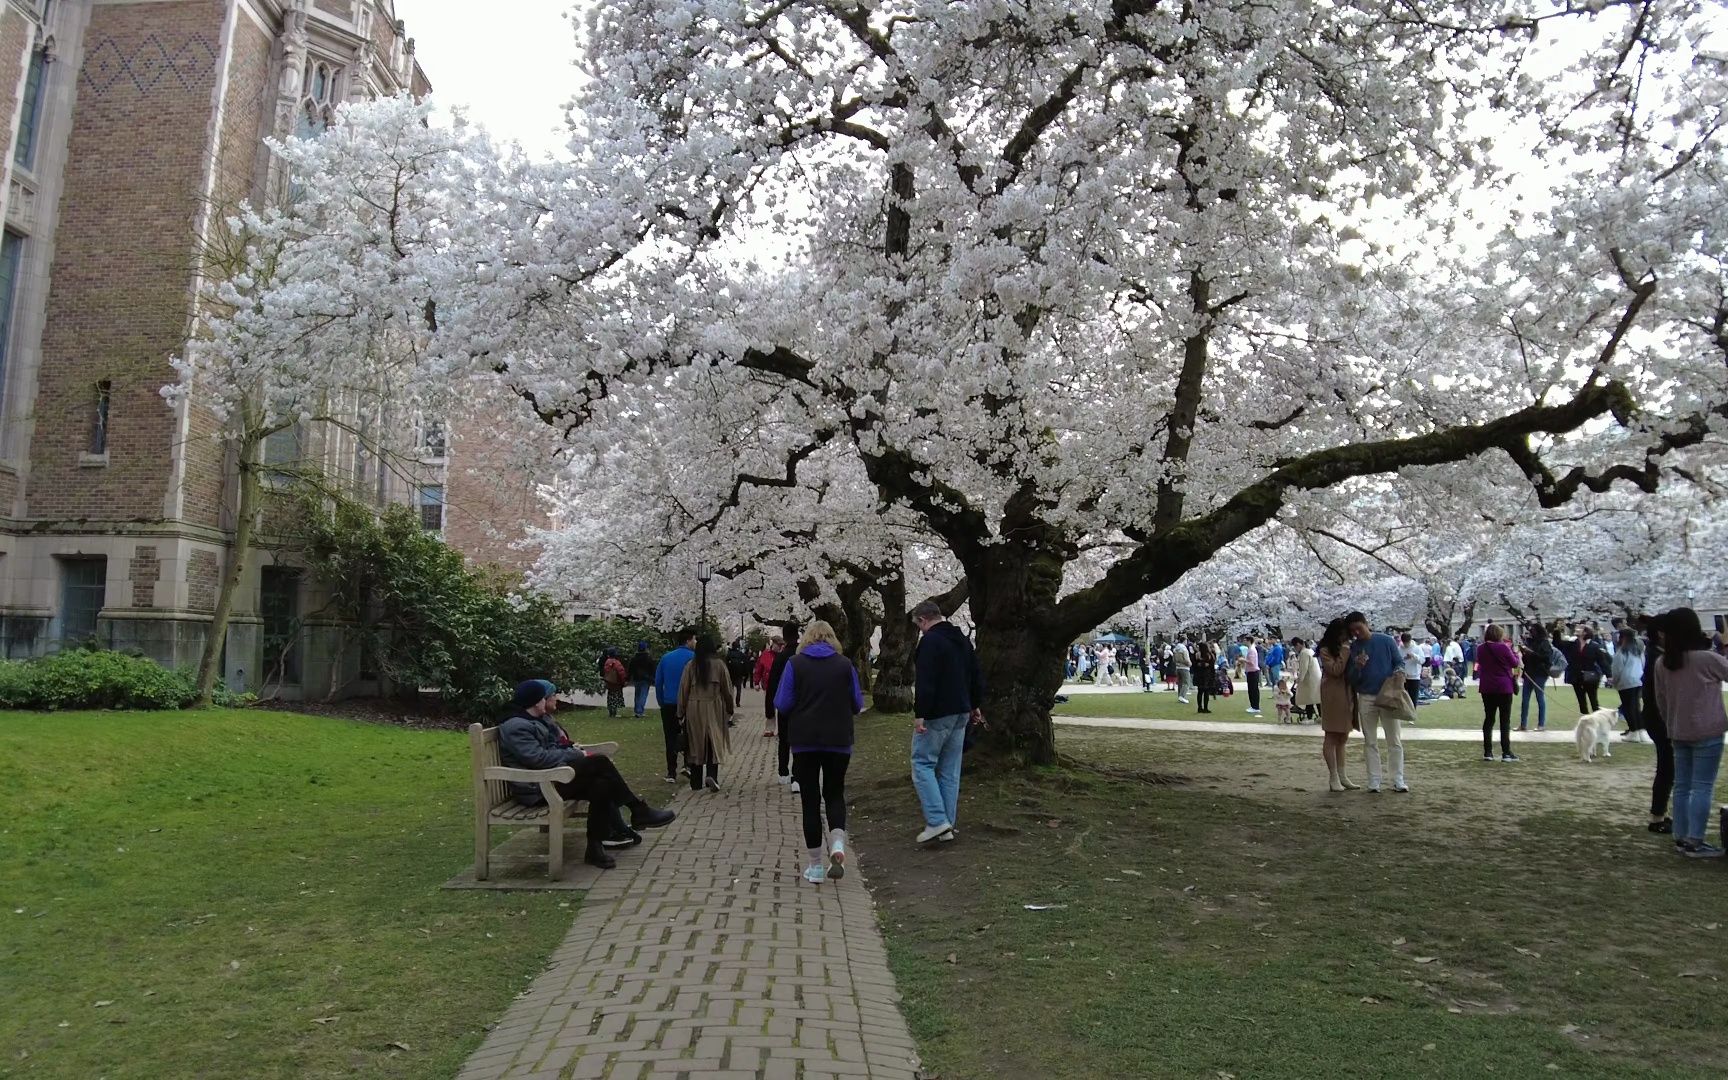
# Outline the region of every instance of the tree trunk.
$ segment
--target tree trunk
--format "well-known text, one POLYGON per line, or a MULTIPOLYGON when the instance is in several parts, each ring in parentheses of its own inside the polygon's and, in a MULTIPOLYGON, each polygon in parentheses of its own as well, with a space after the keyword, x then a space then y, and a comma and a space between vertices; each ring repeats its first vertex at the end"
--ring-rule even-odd
POLYGON ((882 581, 878 588, 884 612, 879 650, 879 663, 873 690, 873 702, 876 711, 891 713, 911 713, 914 702, 913 667, 918 632, 906 615, 908 608, 904 573, 895 573, 892 577, 882 581))
POLYGON ((228 564, 220 589, 198 670, 196 707, 206 707, 211 704, 235 597, 244 573, 251 546, 260 495, 260 480, 256 467, 258 439, 243 439, 239 448, 238 465, 239 495, 235 530, 228 564))
POLYGON ((977 568, 968 567, 971 611, 977 628, 977 650, 984 683, 984 713, 988 726, 979 739, 985 755, 1016 766, 1051 763, 1056 759, 1051 710, 1065 672, 1064 641, 1047 640, 1048 628, 1052 625, 1064 564, 1063 555, 1039 547, 1003 542, 990 547, 977 568))

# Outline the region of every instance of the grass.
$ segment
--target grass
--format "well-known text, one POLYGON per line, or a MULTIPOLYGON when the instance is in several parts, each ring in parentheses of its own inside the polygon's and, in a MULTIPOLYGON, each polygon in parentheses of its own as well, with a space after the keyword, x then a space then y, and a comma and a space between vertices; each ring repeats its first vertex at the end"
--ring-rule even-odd
MULTIPOLYGON (((1261 717, 1247 714, 1248 698, 1239 680, 1234 695, 1214 700, 1210 714, 1198 715, 1196 703, 1180 704, 1172 692, 1083 693, 1070 696, 1068 702, 1055 706, 1055 716, 1073 716, 1239 722, 1278 724, 1270 690, 1263 692, 1261 717)), ((1439 727, 1481 729, 1483 707, 1474 684, 1470 684, 1466 699, 1443 700, 1420 706, 1418 714, 1419 725, 1439 727)), ((1572 688, 1554 685, 1547 690, 1550 729, 1570 730, 1580 716, 1572 688)), ((1610 689, 1598 693, 1602 707, 1616 707, 1619 696, 1610 689)), ((1513 727, 1519 723, 1520 702, 1515 698, 1512 711, 1513 727)), ((1537 721, 1536 703, 1532 700, 1529 721, 1533 729, 1537 721)))
MULTIPOLYGON (((908 838, 919 823, 905 774, 904 719, 866 724, 854 768, 854 831, 925 1068, 947 1080, 978 1078, 1203 1077, 1501 1076, 1716 1077, 1728 1072, 1728 1016, 1720 1007, 1728 866, 1680 860, 1643 828, 1653 751, 1645 745, 1618 746, 1611 762, 1584 767, 1563 747, 1528 747, 1522 765, 1483 765, 1469 743, 1410 746, 1411 796, 1326 793, 1317 747, 1305 741, 1060 729, 1064 765, 1027 774, 971 776, 963 789, 961 841, 918 849, 908 838)), ((1363 774, 1359 741, 1350 748, 1356 780, 1363 774)))
MULTIPOLYGON (((178 713, 0 714, 0 992, 0 1076, 88 1078, 428 1077, 452 1074, 568 930, 579 898, 566 894, 445 892, 438 886, 472 861, 468 750, 465 733, 414 730, 290 713, 222 710, 178 713)), ((651 781, 660 740, 658 723, 578 716, 578 737, 622 742, 621 762, 651 781)))

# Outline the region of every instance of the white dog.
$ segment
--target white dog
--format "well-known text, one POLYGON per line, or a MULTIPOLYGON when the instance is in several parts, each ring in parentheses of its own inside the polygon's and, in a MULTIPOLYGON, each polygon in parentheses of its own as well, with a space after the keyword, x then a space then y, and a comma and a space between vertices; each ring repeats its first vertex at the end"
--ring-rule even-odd
POLYGON ((1616 709, 1600 709, 1581 716, 1575 729, 1574 735, 1581 762, 1591 763, 1597 751, 1605 758, 1611 757, 1609 745, 1611 737, 1617 725, 1618 715, 1616 709))

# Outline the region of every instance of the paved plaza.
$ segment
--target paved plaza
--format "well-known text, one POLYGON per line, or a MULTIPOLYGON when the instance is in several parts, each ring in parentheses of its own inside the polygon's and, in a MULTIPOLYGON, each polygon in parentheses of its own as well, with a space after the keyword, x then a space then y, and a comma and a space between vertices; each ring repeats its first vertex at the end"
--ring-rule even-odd
POLYGON ((800 879, 803 847, 798 798, 775 781, 774 740, 761 737, 760 714, 745 710, 733 735, 734 754, 722 769, 722 793, 693 793, 681 784, 675 806, 681 816, 641 852, 628 853, 585 897, 578 919, 543 974, 519 997, 459 1074, 461 1080, 564 1080, 699 1076, 715 1080, 851 1077, 915 1080, 918 1066, 855 851, 844 880, 811 887, 800 879))

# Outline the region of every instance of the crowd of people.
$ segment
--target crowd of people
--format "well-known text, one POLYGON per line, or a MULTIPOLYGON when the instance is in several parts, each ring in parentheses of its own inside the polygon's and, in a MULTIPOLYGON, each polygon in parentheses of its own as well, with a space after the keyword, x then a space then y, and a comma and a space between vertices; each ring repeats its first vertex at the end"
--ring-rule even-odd
MULTIPOLYGON (((1557 683, 1572 690, 1581 723, 1591 719, 1624 724, 1624 740, 1655 743, 1657 760, 1648 825, 1652 832, 1674 835, 1676 850, 1693 857, 1717 857, 1723 852, 1703 838, 1728 723, 1721 690, 1728 668, 1722 634, 1707 636, 1694 609, 1677 608, 1662 615, 1611 622, 1606 632, 1596 623, 1531 622, 1515 629, 1489 622, 1480 636, 1440 638, 1376 631, 1361 611, 1331 621, 1317 640, 1265 638, 1250 634, 1229 642, 1182 635, 1153 643, 1141 687, 1153 690, 1153 669, 1181 703, 1195 702, 1199 713, 1210 713, 1217 698, 1245 685, 1249 715, 1262 715, 1262 688, 1269 687, 1281 723, 1318 722, 1324 734, 1322 754, 1332 792, 1356 789, 1345 768, 1350 733, 1363 734, 1369 792, 1409 792, 1401 727, 1415 723, 1419 706, 1444 698, 1465 699, 1473 682, 1483 707, 1482 761, 1514 764, 1512 706, 1518 704, 1518 731, 1529 731, 1533 703, 1536 732, 1548 730, 1550 693, 1557 683), (1616 699, 1603 708, 1601 690, 1613 689, 1616 699)), ((1092 650, 1078 645, 1069 652, 1070 671, 1082 669, 1076 661, 1092 650)))
MULTIPOLYGON (((746 682, 764 692, 764 737, 777 739, 778 782, 799 796, 806 849, 802 877, 813 884, 843 877, 848 863, 845 781, 854 748, 854 720, 866 708, 860 677, 829 623, 817 620, 797 632, 774 636, 760 655, 751 656, 741 638, 723 652, 717 639, 689 628, 676 634, 676 646, 656 660, 643 640, 627 663, 617 649, 607 649, 599 660, 609 716, 621 715, 626 687, 634 687, 634 716, 645 717, 650 689, 660 708, 667 783, 686 778, 693 791, 721 792, 720 768, 729 755, 746 682)), ((951 842, 958 837, 958 808, 963 754, 970 731, 984 724, 982 675, 969 637, 947 621, 937 604, 925 601, 909 613, 921 634, 916 650, 911 766, 912 786, 925 821, 916 843, 951 842)), ((630 788, 609 758, 576 742, 555 719, 559 693, 550 681, 535 679, 517 687, 512 713, 500 723, 500 756, 507 766, 529 770, 572 766, 575 778, 555 785, 564 798, 589 802, 585 862, 606 869, 616 864, 609 850, 641 844, 641 829, 667 825, 677 814, 653 807, 630 788)), ((512 783, 512 795, 525 806, 544 801, 536 784, 512 783)))

